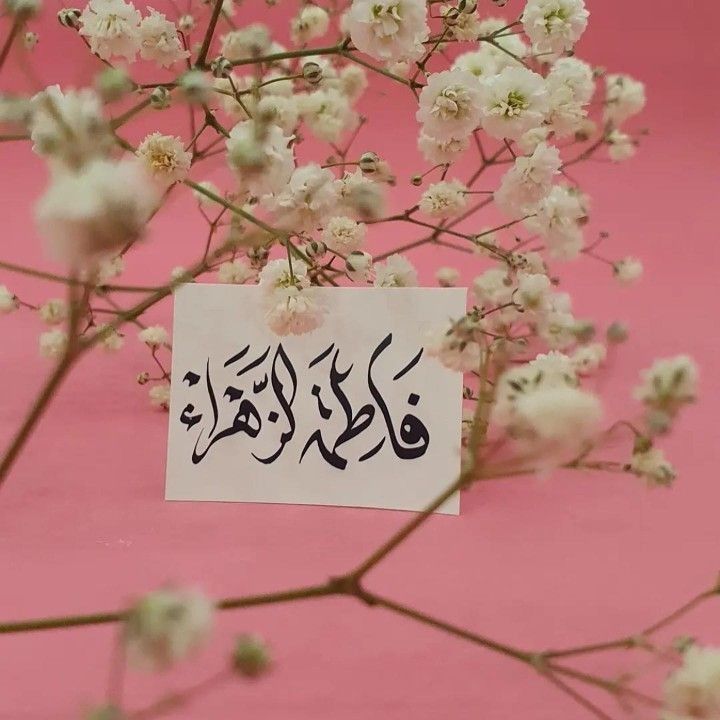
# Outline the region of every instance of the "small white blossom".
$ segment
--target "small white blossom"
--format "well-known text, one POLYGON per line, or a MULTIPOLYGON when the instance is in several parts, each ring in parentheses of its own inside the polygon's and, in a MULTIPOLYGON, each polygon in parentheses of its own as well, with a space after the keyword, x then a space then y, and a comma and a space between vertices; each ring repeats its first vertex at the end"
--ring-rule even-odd
POLYGON ((544 142, 547 140, 550 133, 550 129, 548 126, 544 125, 529 130, 522 134, 517 140, 518 147, 523 154, 530 155, 535 151, 539 144, 544 142))
POLYGON ((486 43, 481 43, 479 49, 463 53, 457 56, 450 69, 457 70, 461 70, 469 73, 478 78, 490 76, 496 74, 498 71, 497 57, 493 51, 493 47, 486 43))
POLYGON ((62 329, 56 328, 42 333, 39 337, 39 348, 41 356, 52 359, 58 358, 63 355, 68 343, 68 337, 66 332, 62 329))
POLYGON ((129 63, 134 60, 141 44, 141 40, 139 28, 142 15, 137 11, 132 3, 128 3, 123 0, 90 0, 80 16, 80 34, 87 38, 92 52, 96 53, 102 60, 108 60, 114 57, 124 57, 129 63))
POLYGON ((418 121, 423 124, 423 132, 439 140, 445 141, 451 138, 461 137, 470 133, 480 125, 481 99, 480 89, 476 77, 462 70, 446 70, 429 76, 427 84, 420 93, 419 106, 416 116, 418 121))
POLYGON ((285 136, 281 128, 275 125, 259 126, 253 119, 239 123, 232 128, 226 143, 228 154, 228 161, 232 169, 236 171, 243 187, 256 196, 278 192, 286 187, 295 167, 294 155, 290 143, 291 138, 285 136))
POLYGON ((418 148, 427 161, 434 164, 447 164, 453 162, 466 150, 469 145, 469 140, 467 136, 457 138, 451 137, 446 139, 440 140, 429 135, 422 130, 418 137, 418 148))
POLYGON ((339 90, 349 99, 351 103, 357 101, 368 85, 367 74, 363 67, 353 64, 348 64, 341 69, 339 73, 339 90))
POLYGON ((108 352, 116 352, 121 349, 124 343, 124 338, 117 330, 113 329, 112 330, 108 324, 102 324, 97 326, 96 331, 98 333, 103 333, 104 336, 100 342, 101 347, 108 352))
POLYGON ((218 267, 217 276, 218 282, 225 284, 243 284, 253 276, 253 271, 244 259, 239 258, 234 260, 224 262, 218 267))
POLYGON ((608 74, 606 78, 606 94, 604 114, 605 122, 609 121, 618 126, 628 118, 637 114, 644 108, 646 102, 645 87, 643 83, 627 75, 617 74, 608 74))
POLYGON ((478 371, 482 356, 482 348, 478 341, 478 322, 466 315, 458 321, 452 323, 450 329, 444 329, 429 336, 425 346, 428 354, 432 357, 436 357, 444 366, 452 370, 462 372, 478 371))
POLYGON ((68 316, 68 307, 66 302, 61 299, 51 299, 42 304, 38 309, 38 313, 43 322, 49 325, 57 325, 62 323, 68 316))
POLYGON ((628 256, 613 264, 613 272, 616 279, 623 284, 631 284, 641 278, 643 273, 643 266, 641 261, 636 258, 628 256))
POLYGON ((517 139, 530 130, 536 128, 542 124, 548 109, 548 98, 545 81, 541 76, 522 66, 511 66, 503 69, 499 74, 483 79, 481 83, 482 93, 480 108, 483 128, 490 135, 498 139, 517 139))
POLYGON ((374 283, 376 287, 412 287, 418 285, 417 271, 407 258, 398 254, 393 254, 383 263, 377 263, 375 266, 375 279, 374 283))
POLYGON ((514 296, 515 300, 525 311, 532 312, 539 312, 544 310, 551 294, 552 284, 549 278, 544 273, 531 273, 519 272, 517 278, 517 289, 514 296))
POLYGON ((19 308, 19 303, 15 295, 4 285, 0 285, 0 314, 9 314, 19 308))
POLYGON ((316 164, 311 163, 295 169, 286 185, 273 196, 265 196, 262 203, 273 212, 282 226, 298 230, 311 230, 323 224, 325 220, 333 214, 338 204, 339 194, 335 179, 331 171, 316 164))
POLYGON ((298 108, 303 120, 312 133, 319 139, 328 142, 337 142, 341 136, 343 132, 351 130, 358 125, 358 115, 352 108, 348 97, 335 88, 328 88, 318 90, 298 98, 298 108))
POLYGON ((260 23, 252 23, 240 29, 234 30, 221 37, 221 55, 231 61, 236 61, 271 53, 271 40, 270 33, 267 27, 260 23))
POLYGON ((302 7, 299 13, 291 22, 291 37, 294 43, 301 45, 305 44, 310 40, 322 37, 328 31, 329 25, 329 16, 326 10, 316 5, 309 4, 302 7))
POLYGON ((110 280, 121 275, 124 270, 124 260, 121 254, 113 257, 102 259, 97 266, 95 278, 96 285, 105 285, 110 280))
POLYGON ((421 211, 429 216, 441 218, 449 217, 459 214, 467 207, 467 187, 458 180, 437 182, 429 186, 422 195, 418 204, 421 211))
POLYGON ((608 156, 614 161, 619 162, 630 158, 634 156, 637 150, 635 142, 631 136, 614 128, 608 135, 606 139, 608 146, 608 156))
POLYGON ((693 645, 683 653, 682 665, 670 674, 664 685, 664 699, 663 720, 714 720, 720 716, 720 649, 712 647, 704 647, 693 645))
POLYGON ((366 230, 366 225, 363 223, 359 223, 345 216, 336 216, 331 218, 327 221, 323 230, 322 237, 324 244, 331 250, 343 256, 346 256, 353 252, 361 250, 365 240, 366 230))
POLYGON ((601 343, 591 343, 591 344, 579 347, 574 352, 571 357, 572 364, 576 371, 580 375, 590 375, 597 371, 606 358, 607 352, 606 347, 601 343))
POLYGON ((677 474, 673 466, 667 461, 662 450, 651 446, 648 450, 634 452, 631 459, 630 468, 634 473, 646 480, 649 485, 654 486, 670 486, 676 478, 677 474))
POLYGON ((573 259, 578 255, 582 247, 583 238, 581 224, 587 215, 582 196, 576 192, 563 185, 554 185, 547 196, 542 199, 535 209, 533 216, 525 220, 525 224, 531 231, 536 232, 545 240, 551 255, 561 259, 573 259))
POLYGON ((170 384, 166 382, 162 382, 154 385, 148 389, 148 394, 151 405, 165 410, 169 409, 170 399, 170 384))
POLYGON ((291 286, 276 291, 269 296, 268 307, 265 317, 267 323, 271 330, 280 336, 305 334, 319 327, 323 323, 325 309, 316 298, 313 288, 302 288, 291 286))
POLYGON ((141 236, 146 224, 159 201, 159 192, 145 170, 138 161, 125 159, 118 162, 95 160, 87 164, 77 173, 64 172, 54 175, 50 186, 36 205, 36 217, 41 230, 47 239, 50 254, 72 265, 95 262, 103 256, 120 249, 141 236))
POLYGON ((541 465, 555 465, 570 459, 597 435, 602 415, 600 401, 596 396, 577 387, 577 382, 569 360, 563 356, 556 357, 552 355, 539 358, 540 362, 531 363, 505 372, 498 381, 498 397, 491 414, 491 421, 504 430, 519 443, 525 452, 536 454, 541 465))
POLYGON ((435 275, 436 280, 441 287, 454 287, 459 279, 460 273, 456 268, 443 266, 436 270, 435 275))
POLYGON ((448 28, 448 36, 459 41, 472 41, 477 39, 481 33, 481 23, 476 9, 468 11, 470 4, 467 5, 464 10, 460 10, 456 7, 450 4, 444 4, 440 6, 440 17, 449 19, 444 21, 448 28))
POLYGON ((355 47, 374 58, 384 62, 395 62, 413 57, 429 35, 429 28, 427 24, 427 9, 424 0, 353 0, 344 23, 355 47))
POLYGON ((672 415, 684 404, 694 401, 697 394, 698 370, 694 361, 687 354, 674 357, 656 360, 651 367, 641 372, 641 384, 634 390, 634 397, 651 408, 663 411, 672 415))
POLYGON ((166 329, 160 325, 155 325, 142 329, 138 334, 139 340, 152 348, 156 348, 169 343, 169 335, 166 329))
POLYGON ((521 66, 520 60, 527 55, 529 48, 522 38, 520 33, 511 32, 507 30, 508 23, 506 19, 498 17, 486 17, 479 26, 480 37, 492 37, 494 44, 486 43, 481 43, 481 49, 494 59, 496 73, 508 66, 521 66))
POLYGON ((522 18, 523 28, 539 53, 558 53, 571 50, 586 28, 589 15, 583 0, 528 0, 522 18))
POLYGON ((140 39, 140 53, 142 58, 154 61, 162 67, 167 67, 188 57, 191 53, 184 49, 177 31, 175 24, 168 20, 164 14, 158 12, 152 8, 148 7, 149 14, 141 22, 139 27, 140 39))
MULTIPOLYGON (((156 670, 166 668, 184 658, 206 641, 212 628, 213 603, 201 593, 193 590, 162 589, 148 594, 132 607, 124 623, 122 636, 130 665, 139 669, 156 670)), ((153 388, 162 388, 162 392, 167 393, 166 385, 158 385, 153 388)), ((158 392, 155 397, 159 399, 162 393, 158 392)))
POLYGON ((57 84, 46 88, 31 99, 30 133, 34 151, 39 154, 58 161, 64 166, 76 169, 89 160, 104 155, 113 142, 107 123, 103 117, 101 100, 95 92, 89 89, 62 91, 57 84))
POLYGON ((338 183, 340 204, 350 213, 363 220, 370 220, 382 217, 384 205, 384 195, 382 186, 377 182, 368 178, 359 169, 352 173, 346 173, 338 183))
POLYGON ((543 142, 539 144, 531 155, 527 157, 517 157, 512 168, 504 174, 499 189, 494 193, 494 198, 499 208, 505 213, 513 217, 521 217, 529 213, 535 205, 548 195, 552 186, 553 178, 560 172, 561 160, 558 149, 543 142))
POLYGON ((191 152, 185 151, 181 138, 165 135, 159 132, 155 132, 146 136, 138 147, 136 154, 154 178, 167 185, 184 180, 189 172, 192 160, 191 152))

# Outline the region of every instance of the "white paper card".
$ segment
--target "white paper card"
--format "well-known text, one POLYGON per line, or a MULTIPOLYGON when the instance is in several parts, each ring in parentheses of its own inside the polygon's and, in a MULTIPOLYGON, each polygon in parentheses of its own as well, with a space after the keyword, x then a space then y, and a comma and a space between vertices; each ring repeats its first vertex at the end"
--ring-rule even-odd
MULTIPOLYGON (((333 505, 420 510, 452 482, 459 472, 462 392, 462 375, 445 368, 422 348, 428 332, 465 313, 465 288, 316 288, 328 310, 321 328, 300 336, 277 337, 265 324, 262 291, 256 287, 186 283, 175 292, 175 306, 166 499, 333 505)), ((439 511, 456 515, 460 510, 457 493, 439 511)))

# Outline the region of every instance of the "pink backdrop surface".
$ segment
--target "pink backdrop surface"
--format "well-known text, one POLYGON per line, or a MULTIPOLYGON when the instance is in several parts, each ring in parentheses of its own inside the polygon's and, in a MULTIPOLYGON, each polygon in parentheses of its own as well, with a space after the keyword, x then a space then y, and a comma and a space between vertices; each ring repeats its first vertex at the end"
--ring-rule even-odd
MULTIPOLYGON (((720 381, 720 345, 715 326, 717 290, 718 95, 717 4, 709 2, 588 0, 592 22, 578 49, 579 55, 612 71, 626 71, 648 83, 648 108, 635 125, 652 129, 635 159, 619 167, 594 161, 576 171, 593 197, 592 231, 609 230, 606 255, 640 255, 646 266, 646 279, 630 289, 616 289, 605 267, 586 261, 569 279, 579 314, 628 321, 632 338, 612 360, 611 378, 605 382, 611 413, 628 410, 637 372, 656 356, 689 352, 702 370, 701 402, 686 412, 676 434, 663 444, 680 475, 673 491, 649 491, 631 477, 569 473, 486 484, 463 495, 461 517, 437 517, 367 577, 369 588, 508 643, 539 649, 601 640, 636 631, 714 581, 720 547, 717 404, 720 381)), ((149 409, 144 391, 133 383, 135 375, 150 365, 132 330, 120 356, 88 356, 63 387, 0 495, 0 619, 116 609, 134 596, 168 581, 200 586, 216 597, 261 592, 316 582, 353 566, 409 518, 405 513, 336 508, 163 502, 167 416, 149 409)), ((326 599, 226 613, 217 622, 212 645, 199 658, 162 679, 130 675, 127 696, 130 707, 141 705, 162 689, 180 688, 215 671, 230 651, 236 632, 261 633, 274 646, 275 670, 265 680, 227 685, 178 713, 178 717, 211 720, 236 716, 301 720, 525 718, 540 720, 581 717, 583 711, 519 663, 348 599, 326 599)), ((0 638, 0 719, 75 718, 82 707, 103 698, 113 635, 110 626, 0 638)), ((32 223, 32 202, 46 182, 43 164, 23 146, 1 145, 2 259, 46 265, 32 223)), ((0 353, 0 437, 7 440, 49 367, 37 357, 38 319, 22 313, 2 319, 0 353)), ((361 109, 379 115, 358 144, 389 157, 402 182, 392 197, 398 205, 415 194, 404 179, 421 167, 415 154, 413 104, 389 83, 375 81, 361 109)), ((128 281, 163 282, 172 266, 197 256, 203 226, 188 203, 176 199, 154 220, 149 243, 129 262, 128 281)), ((79 85, 97 67, 79 50, 79 40, 50 19, 41 24, 38 75, 79 85)), ((720 607, 709 605, 677 628, 718 644, 720 607)), ((2 272, 0 278, 22 297, 41 302, 60 290, 2 272)), ((239 10, 240 21, 263 14, 283 29, 291 7, 256 12, 250 2, 239 10)), ((372 248, 386 247, 397 237, 414 237, 403 228, 389 227, 372 232, 372 248)), ((587 659, 586 667, 613 674, 626 661, 618 656, 587 659)), ((430 253, 414 254, 426 282, 431 280, 430 253)), ((152 319, 169 325, 172 307, 168 303, 152 312, 152 319)), ((28 80, 11 64, 14 86, 27 86, 28 80)), ((220 166, 194 178, 224 177, 220 166)))

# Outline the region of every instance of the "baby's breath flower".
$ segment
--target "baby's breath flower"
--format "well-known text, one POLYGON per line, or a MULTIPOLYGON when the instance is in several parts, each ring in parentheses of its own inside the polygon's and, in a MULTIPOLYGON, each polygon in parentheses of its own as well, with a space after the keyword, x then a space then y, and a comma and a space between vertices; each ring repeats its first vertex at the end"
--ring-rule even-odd
POLYGON ((366 225, 363 223, 359 223, 345 216, 334 216, 327 221, 323 230, 322 237, 325 244, 329 249, 344 256, 361 249, 364 243, 366 231, 366 225))
POLYGON ((508 66, 497 74, 483 79, 481 84, 482 92, 481 100, 478 104, 484 130, 490 135, 498 139, 517 139, 530 130, 538 127, 543 123, 548 107, 548 95, 544 79, 539 75, 522 66, 508 66))
POLYGON ((164 14, 160 13, 152 8, 148 8, 149 14, 141 22, 139 27, 140 43, 140 54, 143 59, 152 60, 162 67, 168 67, 190 56, 189 51, 185 50, 179 37, 175 24, 168 20, 164 14))
POLYGON ((418 204, 421 211, 430 216, 440 218, 451 217, 463 211, 467 205, 467 187, 457 179, 448 181, 443 181, 430 185, 421 197, 418 204))
POLYGON ((152 348, 155 348, 169 343, 169 335, 167 330, 161 325, 155 325, 142 329, 138 334, 139 340, 152 348))
POLYGON ((455 286, 459 278, 460 274, 456 268, 443 266, 436 270, 435 275, 436 280, 441 287, 451 287, 455 286))
POLYGON ((123 57, 129 62, 134 61, 141 44, 140 28, 141 14, 135 9, 134 5, 123 0, 90 0, 80 16, 80 34, 85 36, 88 40, 91 50, 104 60, 108 60, 113 57, 123 57))
POLYGON ((631 284, 641 278, 643 273, 643 266, 641 261, 636 258, 628 256, 613 264, 613 274, 618 281, 623 284, 631 284))
POLYGON ((427 9, 424 0, 353 0, 345 19, 345 25, 355 47, 374 58, 386 63, 409 59, 423 52, 422 43, 428 38, 427 9))
POLYGON ((606 347, 601 343, 593 343, 577 348, 571 356, 572 363, 578 375, 590 375, 596 372, 605 360, 607 353, 606 347))
POLYGON ((51 299, 39 306, 38 313, 43 322, 49 325, 57 325, 62 323, 68 317, 68 307, 66 302, 61 299, 51 299))
POLYGON ((606 139, 608 146, 608 154, 611 159, 618 162, 631 158, 635 155, 637 148, 635 142, 631 136, 616 129, 610 132, 606 139))
POLYGON ((67 334, 64 330, 57 328, 42 333, 39 337, 39 348, 41 356, 52 359, 57 358, 63 355, 68 343, 68 338, 67 334))
POLYGON ((676 478, 676 472, 672 465, 667 461, 662 450, 651 446, 649 449, 634 452, 631 459, 630 468, 635 474, 643 478, 652 486, 670 486, 676 478))
POLYGON ((225 284, 243 284, 255 274, 247 262, 244 259, 238 258, 234 260, 224 262, 218 267, 217 276, 218 282, 225 284))
POLYGON ((385 262, 375 263, 375 279, 374 283, 376 287, 413 287, 418 285, 418 278, 416 269, 405 256, 398 254, 393 254, 387 258, 385 262))
POLYGON ((583 0, 528 0, 522 16, 523 28, 539 53, 556 53, 571 50, 586 28, 589 15, 583 0))
MULTIPOLYGON (((162 589, 148 594, 132 607, 125 621, 122 638, 127 652, 129 664, 140 669, 156 670, 168 667, 185 657, 203 643, 209 635, 212 625, 213 606, 210 600, 198 591, 186 590, 162 589)), ((166 383, 152 387, 151 394, 156 387, 161 389, 156 398, 166 397, 169 387, 166 383)))
POLYGON ((4 285, 0 285, 0 314, 10 314, 19 308, 19 303, 15 295, 4 285))
POLYGON ((36 206, 36 216, 41 230, 47 239, 50 253, 57 258, 76 266, 92 263, 138 239, 159 200, 159 194, 146 172, 137 160, 124 159, 118 162, 106 160, 93 160, 76 173, 65 171, 54 175, 49 188, 36 206))
POLYGON ((328 31, 329 23, 329 16, 326 10, 316 5, 309 4, 302 7, 299 13, 291 22, 291 38, 296 44, 303 45, 310 40, 322 37, 328 31))
POLYGON ((674 415, 681 406, 694 401, 697 393, 698 370, 694 361, 687 354, 656 360, 651 367, 641 372, 641 382, 634 392, 635 398, 641 401, 650 408, 674 415))
POLYGON ((151 405, 164 410, 168 410, 170 402, 170 384, 166 382, 162 382, 154 385, 149 388, 148 395, 151 405))
POLYGON ((167 186, 186 178, 190 168, 192 159, 191 154, 185 150, 181 138, 162 134, 158 131, 146 136, 137 149, 137 155, 153 177, 167 186))
POLYGON ((617 74, 608 74, 606 78, 606 94, 604 116, 606 122, 610 121, 617 126, 643 109, 646 103, 645 88, 644 84, 627 75, 617 74))
POLYGON ((480 124, 481 112, 481 93, 479 84, 474 76, 462 70, 448 70, 430 75, 427 84, 421 92, 419 102, 420 106, 416 116, 418 121, 423 124, 423 132, 430 136, 444 141, 466 135, 475 129, 480 124))
POLYGON ((691 645, 683 654, 681 666, 674 670, 667 679, 664 686, 664 701, 663 716, 669 720, 692 720, 703 718, 710 720, 720 716, 720 648, 691 645))
POLYGON ((124 343, 124 337, 115 329, 108 324, 102 324, 97 326, 96 331, 98 334, 102 333, 103 335, 102 340, 99 342, 103 349, 109 352, 115 352, 121 349, 124 343))

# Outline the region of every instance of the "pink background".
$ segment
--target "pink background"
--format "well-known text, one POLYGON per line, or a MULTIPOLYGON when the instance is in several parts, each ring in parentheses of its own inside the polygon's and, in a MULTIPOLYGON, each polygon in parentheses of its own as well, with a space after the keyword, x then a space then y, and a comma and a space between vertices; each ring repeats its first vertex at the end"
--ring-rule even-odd
MULTIPOLYGON (((595 215, 588 233, 608 229, 607 256, 641 255, 647 278, 635 288, 617 289, 605 267, 584 260, 570 279, 579 314, 630 323, 632 339, 612 362, 612 378, 605 383, 612 411, 632 410, 629 395, 638 371, 656 356, 689 352, 702 368, 702 401, 686 412, 676 435, 662 443, 681 475, 673 491, 648 491, 633 477, 560 473, 545 481, 529 478, 478 486, 464 496, 461 517, 437 517, 367 578, 370 588, 503 641, 535 649, 596 641, 635 631, 714 581, 720 537, 716 402, 720 388, 720 348, 713 323, 717 293, 717 239, 718 5, 707 0, 626 2, 590 0, 591 26, 578 49, 579 55, 612 71, 627 71, 647 82, 649 104, 635 126, 652 128, 635 159, 621 166, 593 162, 575 171, 593 197, 595 215)), ((117 609, 135 595, 169 581, 197 584, 216 597, 261 592, 316 582, 352 567, 410 517, 405 513, 332 508, 163 502, 166 415, 152 411, 133 377, 151 366, 132 329, 119 358, 96 353, 84 360, 49 411, 0 495, 0 619, 117 609)), ((219 669, 239 631, 259 632, 273 645, 276 664, 273 674, 258 683, 236 682, 193 704, 178 716, 210 720, 243 715, 271 720, 472 718, 554 720, 581 716, 582 711, 523 666, 424 627, 346 599, 322 599, 299 604, 226 613, 219 620, 212 645, 198 660, 161 679, 131 675, 127 695, 129 707, 141 706, 163 689, 180 688, 219 669)), ((0 719, 75 718, 80 708, 103 697, 113 633, 108 627, 0 638, 0 719)), ((41 262, 40 243, 32 228, 31 203, 46 182, 42 163, 24 147, 2 144, 2 258, 25 263, 41 262)), ((38 319, 22 313, 2 319, 0 433, 4 441, 25 411, 49 365, 37 357, 38 319)), ((388 155, 401 181, 393 196, 398 208, 416 195, 404 179, 420 168, 413 146, 415 127, 411 100, 384 80, 374 84, 361 108, 387 119, 364 132, 358 147, 388 155)), ((127 281, 161 282, 173 266, 198 256, 204 229, 188 202, 176 200, 154 221, 149 242, 128 264, 127 281)), ((35 60, 40 77, 81 84, 95 67, 71 32, 58 27, 49 1, 35 60)), ((61 288, 1 272, 0 280, 30 302, 57 296, 61 288)), ((717 606, 689 617, 678 629, 717 644, 717 606)), ((241 21, 262 14, 283 28, 292 8, 257 11, 249 4, 238 11, 241 21)), ((372 232, 372 248, 387 247, 391 238, 416 237, 405 228, 389 227, 372 232)), ((623 658, 585 660, 584 667, 613 675, 623 658)), ((4 69, 4 85, 29 86, 14 63, 4 69)), ((413 255, 430 282, 429 252, 413 255)), ((151 317, 169 325, 171 308, 167 303, 151 317)), ((220 166, 193 178, 225 177, 220 166)), ((444 262, 465 261, 466 256, 448 255, 444 262)))

